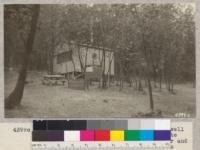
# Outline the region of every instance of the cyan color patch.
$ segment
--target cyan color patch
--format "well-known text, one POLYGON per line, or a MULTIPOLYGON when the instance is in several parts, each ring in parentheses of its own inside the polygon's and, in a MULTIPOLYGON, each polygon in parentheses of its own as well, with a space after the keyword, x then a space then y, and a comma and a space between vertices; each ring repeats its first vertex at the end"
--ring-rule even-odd
POLYGON ((140 141, 154 141, 154 131, 152 130, 141 130, 140 133, 140 141))

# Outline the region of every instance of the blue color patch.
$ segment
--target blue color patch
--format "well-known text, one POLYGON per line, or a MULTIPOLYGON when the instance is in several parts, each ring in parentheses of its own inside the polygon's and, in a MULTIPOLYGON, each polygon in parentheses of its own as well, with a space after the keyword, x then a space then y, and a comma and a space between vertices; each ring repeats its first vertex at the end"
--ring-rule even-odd
POLYGON ((140 141, 154 141, 154 131, 152 130, 141 130, 140 133, 140 141))
POLYGON ((170 141, 171 139, 171 131, 169 130, 156 130, 158 131, 154 131, 154 137, 155 141, 170 141))

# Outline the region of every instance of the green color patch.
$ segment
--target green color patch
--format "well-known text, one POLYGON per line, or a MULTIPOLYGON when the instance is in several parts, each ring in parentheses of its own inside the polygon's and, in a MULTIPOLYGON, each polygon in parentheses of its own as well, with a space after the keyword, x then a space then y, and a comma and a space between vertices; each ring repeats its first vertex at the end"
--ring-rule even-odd
POLYGON ((125 132, 125 136, 124 140, 127 141, 140 141, 140 131, 138 130, 125 130, 124 134, 125 132))

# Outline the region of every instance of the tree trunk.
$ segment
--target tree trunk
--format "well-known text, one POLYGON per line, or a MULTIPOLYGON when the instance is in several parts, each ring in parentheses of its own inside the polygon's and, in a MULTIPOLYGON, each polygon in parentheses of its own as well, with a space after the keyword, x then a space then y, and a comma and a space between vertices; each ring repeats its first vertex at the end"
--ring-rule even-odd
POLYGON ((171 82, 171 92, 173 95, 174 91, 174 84, 175 83, 171 82))
POLYGON ((124 80, 123 76, 122 65, 122 61, 119 61, 119 71, 120 69, 119 76, 120 84, 119 91, 122 91, 123 85, 123 78, 124 80))
POLYGON ((169 94, 171 90, 170 83, 170 82, 169 79, 167 83, 168 90, 169 94))
POLYGON ((149 86, 148 85, 146 78, 144 81, 145 81, 145 87, 149 86))
POLYGON ((141 84, 141 79, 139 79, 139 84, 138 91, 143 91, 142 82, 141 84))
POLYGON ((150 82, 149 76, 147 80, 148 84, 149 96, 150 102, 150 106, 151 110, 154 110, 153 98, 152 91, 151 80, 150 82))
POLYGON ((71 52, 71 56, 73 67, 73 80, 75 77, 76 68, 74 60, 74 55, 73 51, 71 47, 71 44, 68 40, 69 49, 71 52))
POLYGON ((119 91, 122 91, 123 87, 123 81, 124 80, 120 79, 120 86, 119 91))
POLYGON ((136 92, 138 88, 137 80, 137 77, 136 76, 135 83, 135 87, 134 85, 136 92))
MULTIPOLYGON (((111 59, 109 55, 109 65, 108 68, 109 66, 107 73, 107 78, 108 80, 107 87, 110 87, 110 82, 111 70, 111 66, 113 57, 111 57, 111 59)), ((112 56, 113 56, 113 55, 112 54, 112 56)))
POLYGON ((10 109, 15 107, 19 105, 20 105, 23 95, 24 88, 27 74, 27 69, 31 52, 32 52, 34 41, 35 36, 37 27, 37 24, 39 16, 40 10, 40 6, 38 5, 34 5, 33 7, 31 21, 31 26, 26 43, 24 55, 22 64, 22 68, 21 68, 17 82, 15 88, 12 92, 5 100, 5 107, 10 109))
POLYGON ((103 65, 102 72, 102 88, 105 89, 106 87, 106 82, 105 69, 105 50, 103 50, 103 54, 102 58, 103 56, 102 62, 103 60, 102 65, 103 65))
POLYGON ((85 59, 84 68, 84 87, 85 91, 87 89, 89 89, 88 78, 86 76, 87 63, 88 51, 88 46, 86 49, 85 59))
POLYGON ((148 56, 147 51, 148 53, 146 45, 145 33, 144 20, 141 20, 137 11, 137 9, 135 6, 135 10, 137 14, 141 24, 142 33, 141 34, 142 41, 143 51, 145 58, 145 59, 147 66, 147 73, 146 73, 148 85, 149 94, 150 106, 150 107, 153 112, 154 106, 153 99, 152 90, 150 78, 150 68, 151 64, 150 66, 149 55, 148 56))
POLYGON ((52 76, 53 72, 53 63, 54 51, 55 45, 55 41, 53 33, 52 32, 51 38, 51 42, 50 55, 50 73, 52 76))
POLYGON ((129 87, 132 87, 132 80, 133 79, 129 78, 129 87))
POLYGON ((49 74, 52 75, 53 73, 53 57, 52 50, 53 52, 52 48, 49 53, 49 74))
POLYGON ((108 82, 107 80, 108 84, 107 82, 107 87, 110 87, 110 69, 107 76, 108 82))
POLYGON ((77 51, 78 49, 77 53, 78 51, 78 56, 81 69, 81 72, 84 73, 84 67, 83 60, 80 50, 80 48, 79 45, 77 51))
POLYGON ((162 71, 160 69, 159 74, 159 88, 161 92, 162 89, 162 71))
POLYGON ((152 65, 153 67, 153 78, 154 84, 154 88, 157 88, 156 79, 157 81, 157 76, 156 69, 154 65, 152 65))

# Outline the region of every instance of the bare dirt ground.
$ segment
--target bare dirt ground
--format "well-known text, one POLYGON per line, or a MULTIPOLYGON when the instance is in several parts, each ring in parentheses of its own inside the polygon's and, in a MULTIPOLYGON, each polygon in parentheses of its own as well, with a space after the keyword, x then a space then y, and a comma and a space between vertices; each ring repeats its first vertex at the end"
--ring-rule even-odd
MULTIPOLYGON (((149 99, 147 89, 143 93, 135 91, 134 89, 129 87, 125 85, 124 89, 119 93, 119 87, 113 85, 111 88, 104 90, 99 89, 97 86, 94 86, 87 91, 76 90, 70 89, 65 86, 46 86, 41 83, 42 73, 29 72, 27 82, 28 80, 28 84, 26 84, 22 101, 21 106, 16 108, 12 110, 5 110, 5 118, 28 118, 32 117, 36 118, 53 117, 60 117, 58 118, 69 117, 77 118, 83 117, 87 118, 98 117, 102 118, 105 117, 135 117, 140 112, 149 112, 149 99)), ((162 111, 162 117, 173 117, 177 113, 183 113, 190 114, 193 118, 195 115, 196 108, 195 93, 195 88, 192 88, 192 85, 188 84, 182 84, 180 85, 175 85, 175 94, 169 94, 164 87, 161 92, 157 89, 153 89, 153 94, 155 109, 158 109, 162 111)), ((17 73, 14 71, 5 71, 5 96, 8 96, 13 89, 16 83, 17 77, 17 73)))

